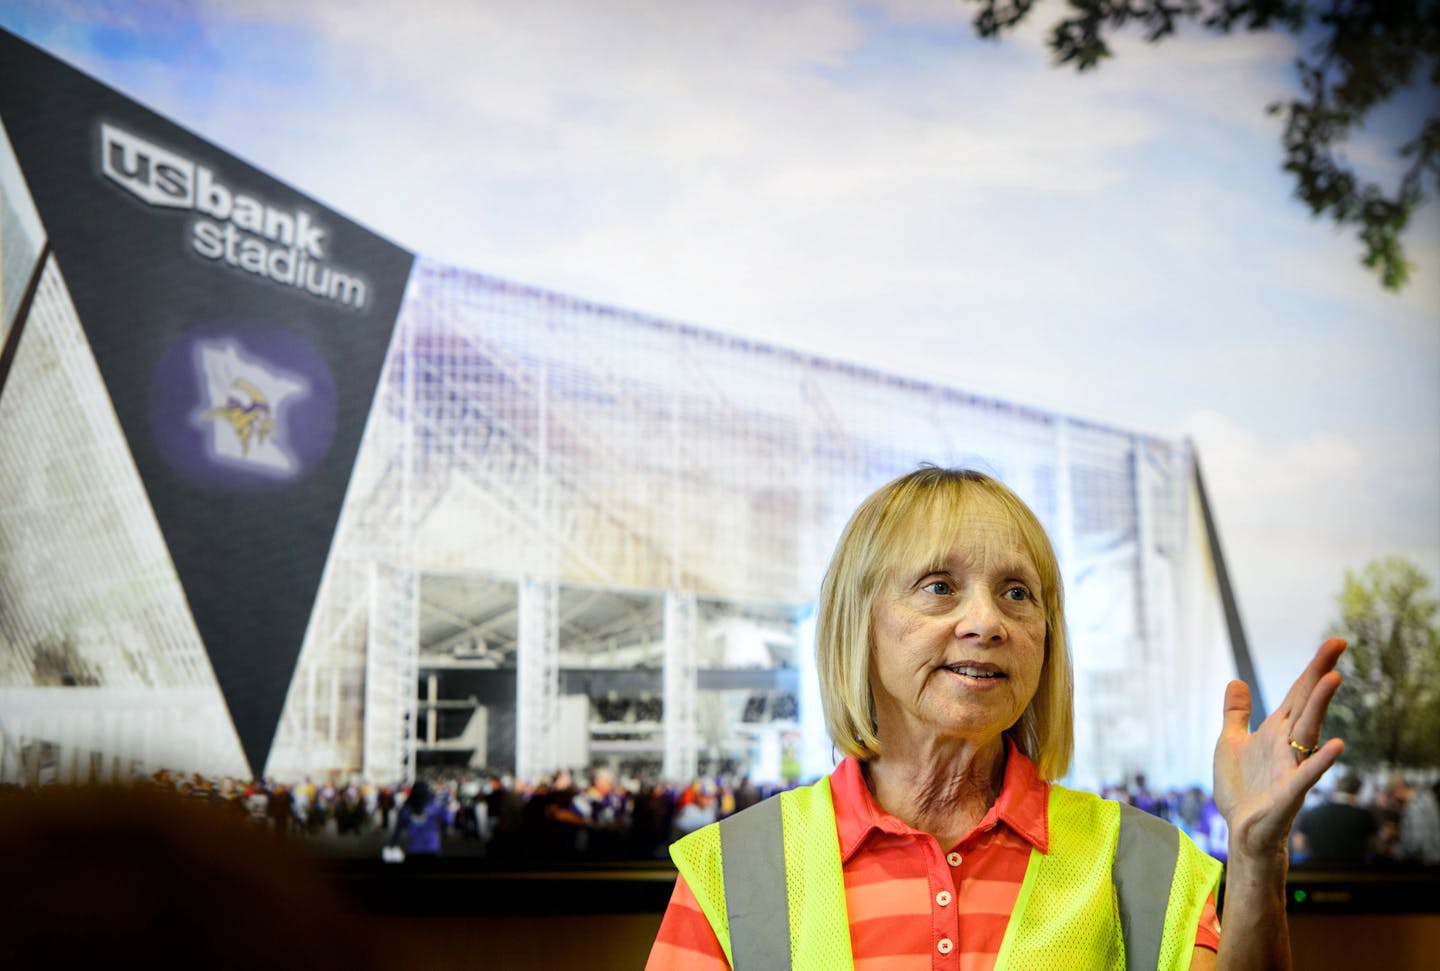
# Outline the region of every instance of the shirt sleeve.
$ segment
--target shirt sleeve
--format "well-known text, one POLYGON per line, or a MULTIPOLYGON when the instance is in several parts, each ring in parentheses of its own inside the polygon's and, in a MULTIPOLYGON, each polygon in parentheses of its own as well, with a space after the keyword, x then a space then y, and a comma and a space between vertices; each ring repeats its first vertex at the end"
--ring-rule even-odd
POLYGON ((676 884, 646 965, 646 971, 730 971, 730 965, 719 941, 684 878, 677 875, 676 884))
POLYGON ((1212 894, 1208 896, 1202 912, 1197 930, 1195 946, 1218 952, 1220 929, 1216 908, 1216 897, 1212 894))

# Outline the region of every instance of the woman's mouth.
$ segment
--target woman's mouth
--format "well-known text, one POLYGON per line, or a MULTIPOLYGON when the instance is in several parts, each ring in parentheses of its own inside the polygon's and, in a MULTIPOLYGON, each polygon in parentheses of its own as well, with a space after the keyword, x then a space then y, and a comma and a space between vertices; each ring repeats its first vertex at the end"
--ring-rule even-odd
POLYGON ((1004 673, 991 665, 983 665, 961 663, 945 666, 944 669, 958 675, 973 679, 988 680, 1001 679, 1005 677, 1004 673))

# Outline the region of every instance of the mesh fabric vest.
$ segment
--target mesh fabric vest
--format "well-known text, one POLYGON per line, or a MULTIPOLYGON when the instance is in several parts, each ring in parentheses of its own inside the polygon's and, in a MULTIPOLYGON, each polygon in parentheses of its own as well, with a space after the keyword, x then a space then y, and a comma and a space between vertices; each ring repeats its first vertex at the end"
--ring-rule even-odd
MULTIPOLYGON (((1114 867, 1121 830, 1121 806, 1092 795, 1051 786, 1049 801, 1050 852, 1033 851, 995 966, 1003 969, 1099 969, 1127 971, 1127 941, 1131 946, 1128 970, 1140 967, 1180 971, 1189 968, 1197 925, 1206 899, 1217 888, 1221 865, 1168 825, 1150 819, 1139 830, 1172 834, 1170 840, 1125 853, 1120 867, 1114 867), (1129 885, 1142 887, 1155 913, 1150 916, 1116 898, 1121 869, 1129 869, 1129 885)), ((795 790, 685 837, 670 847, 672 856, 736 971, 790 967, 806 971, 853 966, 841 863, 829 779, 795 790), (723 839, 721 829, 732 825, 731 839, 723 839)), ((1141 813, 1127 809, 1130 823, 1141 813)))

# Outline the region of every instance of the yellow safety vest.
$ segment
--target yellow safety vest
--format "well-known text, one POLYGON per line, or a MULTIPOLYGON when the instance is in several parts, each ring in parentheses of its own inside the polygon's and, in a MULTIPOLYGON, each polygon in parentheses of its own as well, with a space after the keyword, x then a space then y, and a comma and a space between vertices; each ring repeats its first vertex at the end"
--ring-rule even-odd
MULTIPOLYGON (((1169 824, 1137 809, 1053 785, 1049 797, 1049 853, 1033 850, 995 966, 996 970, 1077 969, 1186 971, 1205 900, 1217 887, 1222 866, 1169 824)), ((841 863, 829 779, 788 792, 682 838, 670 852, 736 971, 783 968, 828 970, 853 966, 841 863)))

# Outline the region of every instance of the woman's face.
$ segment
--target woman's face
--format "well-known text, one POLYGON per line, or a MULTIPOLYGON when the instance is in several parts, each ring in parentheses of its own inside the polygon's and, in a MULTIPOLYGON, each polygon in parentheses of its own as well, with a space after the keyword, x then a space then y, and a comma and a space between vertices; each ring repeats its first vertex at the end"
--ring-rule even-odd
POLYGON ((1036 691, 1044 661, 1046 626, 1039 575, 1009 514, 995 499, 982 495, 973 497, 940 562, 900 562, 882 585, 870 612, 873 643, 870 674, 881 744, 903 737, 964 739, 981 745, 996 739, 1019 719, 1036 691))

